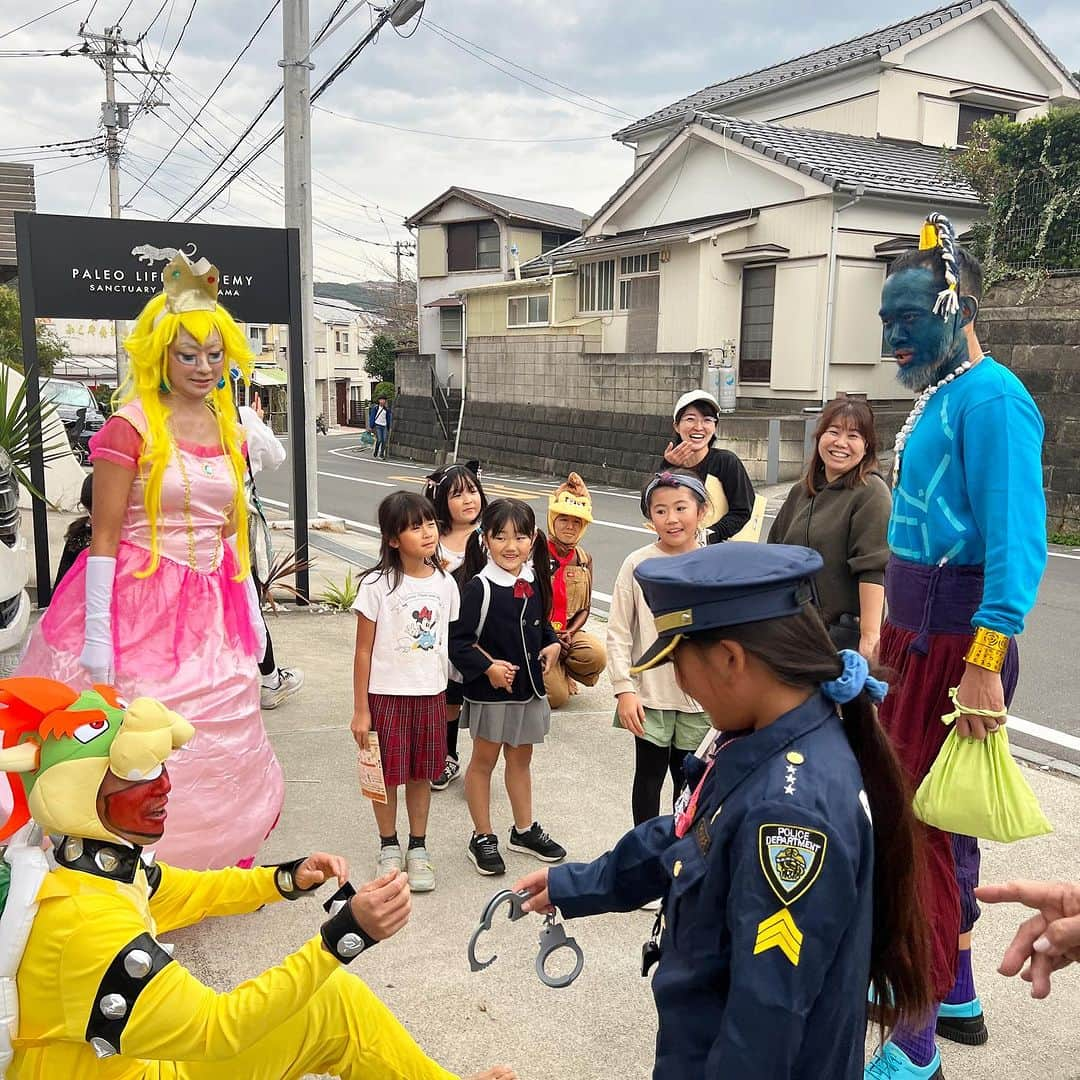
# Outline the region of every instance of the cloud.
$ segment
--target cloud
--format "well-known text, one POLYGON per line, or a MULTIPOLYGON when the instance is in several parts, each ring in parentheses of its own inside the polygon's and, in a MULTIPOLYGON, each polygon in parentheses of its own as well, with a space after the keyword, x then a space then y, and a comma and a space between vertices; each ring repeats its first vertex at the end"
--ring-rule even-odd
MULTIPOLYGON (((831 0, 827 6, 760 0, 751 6, 729 0, 686 0, 682 5, 601 0, 552 5, 522 0, 428 0, 423 23, 406 39, 387 27, 318 102, 330 111, 440 135, 422 135, 354 122, 317 111, 313 118, 314 205, 316 262, 323 276, 358 278, 388 275, 394 268, 394 250, 383 245, 410 238, 400 221, 453 183, 566 204, 591 213, 626 179, 633 155, 608 137, 624 124, 709 84, 839 41, 905 16, 903 9, 868 8, 863 0, 831 0), (479 136, 485 139, 592 139, 578 142, 484 142, 444 136, 479 136)), ((268 9, 271 0, 235 0, 228 4, 197 4, 161 94, 168 106, 138 117, 126 141, 121 188, 127 202, 184 129, 268 9)), ((275 15, 211 104, 125 212, 134 216, 165 216, 194 190, 280 80, 280 15, 275 15)), ((76 58, 0 58, 0 147, 14 147, 90 137, 97 133, 103 89, 102 74, 88 59, 76 58)), ((109 197, 100 159, 78 162, 56 150, 38 152, 38 208, 46 212, 107 215, 109 197)), ((280 143, 201 215, 201 221, 282 225, 280 143)), ((1080 67, 1080 15, 1062 0, 1019 0, 1021 15, 1073 71, 1080 67)), ((191 6, 189 0, 173 0, 129 63, 136 73, 121 76, 121 97, 135 99, 148 81, 139 64, 168 56, 191 6)), ((82 10, 72 7, 3 40, 0 49, 53 49, 75 44, 82 10)), ((369 25, 370 9, 362 9, 313 54, 317 82, 369 25)), ((127 36, 138 37, 159 7, 159 0, 135 0, 123 23, 127 36)), ((279 101, 244 145, 249 150, 281 121, 279 101)), ((312 0, 311 28, 320 27, 334 5, 331 0, 312 0)), ((97 18, 116 19, 121 0, 101 0, 97 18)), ((15 20, 0 16, 0 35, 15 20)))

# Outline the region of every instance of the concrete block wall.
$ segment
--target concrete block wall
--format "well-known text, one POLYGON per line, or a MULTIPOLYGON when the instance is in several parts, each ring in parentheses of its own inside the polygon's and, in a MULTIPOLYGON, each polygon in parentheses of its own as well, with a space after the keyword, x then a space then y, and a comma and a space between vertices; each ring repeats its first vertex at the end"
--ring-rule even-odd
POLYGON ((1022 284, 1009 283, 997 286, 986 295, 979 313, 979 336, 985 350, 1012 369, 1026 385, 1043 415, 1046 430, 1043 456, 1048 529, 1080 532, 1080 277, 1049 278, 1032 298, 1024 300, 1022 284))

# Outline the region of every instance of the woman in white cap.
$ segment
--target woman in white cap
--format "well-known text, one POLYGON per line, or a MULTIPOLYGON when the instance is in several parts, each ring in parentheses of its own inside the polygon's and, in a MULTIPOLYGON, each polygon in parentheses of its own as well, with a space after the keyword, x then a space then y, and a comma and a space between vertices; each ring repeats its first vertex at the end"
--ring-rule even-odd
POLYGON ((668 444, 661 469, 671 466, 693 470, 705 485, 710 499, 711 510, 703 525, 708 543, 719 543, 734 537, 750 520, 755 497, 752 482, 740 459, 733 452, 714 446, 720 409, 715 397, 703 389, 693 389, 683 394, 676 403, 673 412, 673 422, 676 438, 668 444))

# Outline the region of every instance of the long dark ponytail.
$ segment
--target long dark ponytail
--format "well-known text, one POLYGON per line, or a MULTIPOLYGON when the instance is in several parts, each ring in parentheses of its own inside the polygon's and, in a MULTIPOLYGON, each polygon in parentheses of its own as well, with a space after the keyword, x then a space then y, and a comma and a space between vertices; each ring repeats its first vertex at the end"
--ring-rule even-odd
POLYGON ((534 512, 528 504, 520 500, 500 497, 487 504, 480 517, 477 528, 470 534, 462 564, 455 573, 459 585, 463 585, 482 570, 489 557, 481 537, 495 534, 509 526, 524 534, 535 535, 531 556, 535 580, 545 620, 550 620, 552 605, 551 561, 547 538, 542 530, 537 529, 534 512))
MULTIPOLYGON (((870 973, 881 1007, 877 1010, 881 1035, 902 1020, 921 1027, 926 1023, 933 1004, 929 979, 930 943, 926 919, 917 888, 920 839, 912 809, 912 791, 866 691, 840 708, 845 733, 860 768, 872 815, 874 839, 873 923, 870 973)), ((779 679, 790 686, 811 688, 839 677, 844 667, 817 611, 807 606, 799 615, 707 631, 690 640, 734 640, 769 667, 779 679)))

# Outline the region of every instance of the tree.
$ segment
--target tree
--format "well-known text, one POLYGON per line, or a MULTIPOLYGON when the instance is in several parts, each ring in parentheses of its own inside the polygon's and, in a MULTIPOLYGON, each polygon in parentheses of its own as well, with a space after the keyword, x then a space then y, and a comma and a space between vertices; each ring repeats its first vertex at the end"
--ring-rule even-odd
POLYGON ((394 340, 386 334, 379 334, 373 340, 366 354, 365 367, 368 374, 371 378, 379 381, 393 383, 395 379, 396 346, 394 340))
MULTIPOLYGON (((0 362, 21 371, 23 371, 22 341, 19 303, 17 293, 9 287, 0 286, 0 362)), ((50 375, 56 362, 70 355, 69 347, 55 332, 38 324, 37 329, 37 345, 41 375, 50 375)))

